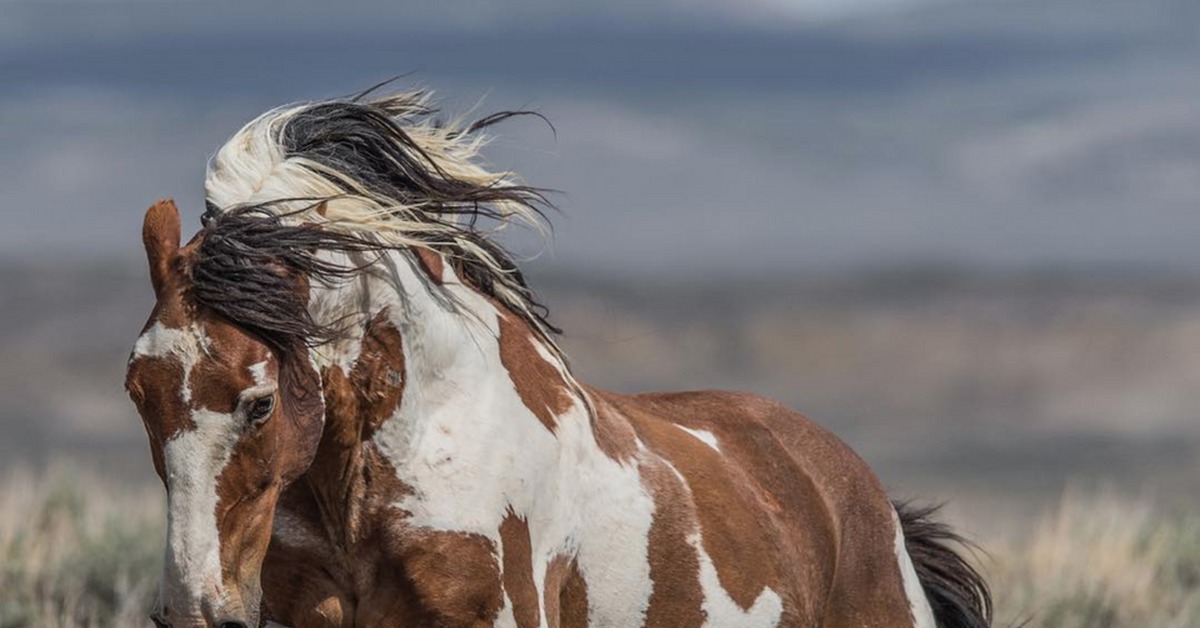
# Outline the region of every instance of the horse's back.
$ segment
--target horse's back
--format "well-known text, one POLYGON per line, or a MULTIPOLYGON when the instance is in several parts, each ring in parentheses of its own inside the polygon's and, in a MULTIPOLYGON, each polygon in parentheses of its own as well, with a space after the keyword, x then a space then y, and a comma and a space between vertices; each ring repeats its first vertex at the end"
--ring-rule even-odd
MULTIPOLYGON (((895 626, 913 622, 897 557, 897 525, 893 508, 882 486, 863 460, 836 436, 808 418, 773 401, 745 393, 700 391, 630 395, 602 394, 601 412, 614 409, 627 419, 637 434, 645 482, 656 497, 656 515, 672 522, 659 530, 697 537, 695 566, 676 547, 670 568, 654 578, 656 588, 671 589, 674 607, 698 596, 674 593, 697 589, 691 582, 700 580, 699 595, 710 625, 859 626, 895 626), (777 605, 778 614, 765 612, 777 605)), ((667 541, 650 539, 652 577, 656 550, 669 546, 667 541)), ((654 598, 648 618, 654 619, 654 598)), ((673 620, 660 625, 685 625, 673 620)))

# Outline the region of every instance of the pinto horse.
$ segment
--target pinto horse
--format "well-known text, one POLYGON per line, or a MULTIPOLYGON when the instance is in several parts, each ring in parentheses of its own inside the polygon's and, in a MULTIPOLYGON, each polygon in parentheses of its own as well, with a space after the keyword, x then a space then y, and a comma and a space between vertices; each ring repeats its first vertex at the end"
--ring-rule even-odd
POLYGON ((130 358, 126 385, 148 433, 153 463, 167 490, 168 527, 162 585, 152 618, 158 626, 245 628, 276 622, 289 626, 577 627, 594 626, 982 627, 990 625, 991 602, 985 583, 953 547, 959 540, 925 511, 893 505, 866 464, 835 436, 786 407, 752 395, 713 391, 626 395, 593 388, 575 379, 544 310, 492 232, 509 223, 540 220, 546 201, 539 190, 479 164, 484 128, 512 114, 497 114, 472 124, 437 123, 426 94, 404 93, 371 100, 343 99, 274 109, 246 125, 211 159, 206 179, 207 206, 201 231, 181 247, 179 213, 171 201, 159 201, 146 212, 143 236, 157 302, 130 358))

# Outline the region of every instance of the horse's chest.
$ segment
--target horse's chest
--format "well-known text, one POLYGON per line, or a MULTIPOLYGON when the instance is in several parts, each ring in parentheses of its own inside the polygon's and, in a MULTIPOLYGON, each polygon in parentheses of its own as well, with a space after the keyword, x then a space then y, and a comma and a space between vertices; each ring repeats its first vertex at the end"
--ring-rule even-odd
POLYGON ((301 544, 276 538, 268 554, 263 573, 264 596, 272 618, 294 628, 337 626, 427 626, 470 627, 494 626, 505 604, 498 558, 492 541, 476 535, 421 530, 382 535, 347 549, 311 534, 301 544))

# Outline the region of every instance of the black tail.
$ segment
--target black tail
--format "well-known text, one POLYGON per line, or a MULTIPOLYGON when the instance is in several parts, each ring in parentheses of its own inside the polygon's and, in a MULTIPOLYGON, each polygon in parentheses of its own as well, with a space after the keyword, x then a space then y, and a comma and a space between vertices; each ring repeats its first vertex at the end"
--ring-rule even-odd
POLYGON ((953 532, 950 527, 933 519, 938 507, 915 507, 906 503, 893 503, 900 520, 906 548, 931 606, 938 628, 989 628, 992 624, 992 603, 990 591, 982 576, 955 550, 954 545, 970 548, 972 544, 953 532))

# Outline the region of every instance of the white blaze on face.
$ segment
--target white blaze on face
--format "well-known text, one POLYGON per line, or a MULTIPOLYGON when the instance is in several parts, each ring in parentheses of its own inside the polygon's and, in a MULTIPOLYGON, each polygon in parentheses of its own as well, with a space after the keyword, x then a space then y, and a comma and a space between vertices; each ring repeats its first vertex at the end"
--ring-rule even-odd
POLYGON ((168 487, 168 541, 165 586, 173 599, 184 596, 197 603, 202 595, 221 591, 220 542, 216 516, 218 502, 217 481, 231 456, 241 433, 232 415, 201 409, 192 412, 195 430, 181 432, 166 443, 164 453, 168 487))
POLYGON ((929 603, 907 550, 901 524, 897 515, 893 512, 893 519, 896 530, 895 543, 894 549, 900 569, 905 593, 915 620, 915 628, 936 628, 936 623, 929 603))
MULTIPOLYGON (((134 357, 174 358, 181 365, 182 379, 180 393, 195 428, 182 430, 170 437, 162 447, 168 492, 168 545, 165 558, 163 591, 169 604, 188 604, 195 610, 203 596, 220 595, 221 585, 220 543, 216 517, 217 499, 217 481, 231 456, 241 433, 241 427, 232 415, 194 407, 189 383, 192 370, 209 351, 209 342, 200 326, 195 324, 183 329, 169 328, 157 321, 135 342, 134 357)), ((250 368, 256 379, 266 379, 266 362, 250 368)))

